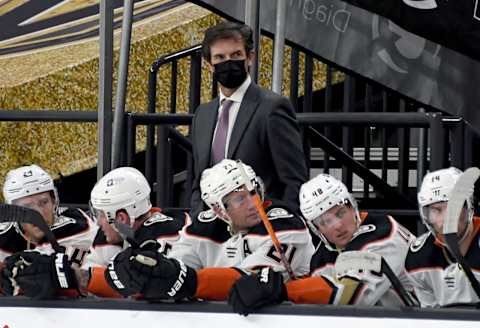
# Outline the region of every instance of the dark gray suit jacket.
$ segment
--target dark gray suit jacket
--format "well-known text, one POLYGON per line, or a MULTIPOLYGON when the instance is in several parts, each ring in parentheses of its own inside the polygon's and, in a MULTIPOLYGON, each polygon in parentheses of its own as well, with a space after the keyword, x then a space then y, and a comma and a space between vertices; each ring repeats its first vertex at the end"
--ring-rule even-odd
MULTIPOLYGON (((227 158, 241 160, 252 167, 258 176, 262 178, 265 184, 267 194, 267 198, 283 200, 293 210, 298 211, 298 194, 300 186, 308 179, 307 168, 298 125, 292 105, 288 99, 270 91, 261 88, 252 82, 245 94, 238 113, 229 143, 227 158)), ((193 146, 194 172, 192 189, 191 212, 193 219, 204 207, 200 193, 199 183, 203 170, 211 166, 211 145, 218 114, 219 99, 216 98, 210 102, 199 106, 196 111, 193 121, 191 137, 193 146)))

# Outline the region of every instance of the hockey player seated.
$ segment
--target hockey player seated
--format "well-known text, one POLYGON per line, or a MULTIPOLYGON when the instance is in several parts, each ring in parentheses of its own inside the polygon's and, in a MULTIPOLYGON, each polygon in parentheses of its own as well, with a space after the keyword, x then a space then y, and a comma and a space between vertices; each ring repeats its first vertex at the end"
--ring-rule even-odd
POLYGON ((246 277, 236 283, 230 296, 230 302, 237 313, 246 314, 254 311, 264 305, 287 299, 296 303, 318 303, 376 305, 398 306, 403 304, 397 294, 392 290, 390 281, 384 276, 369 272, 342 277, 335 275, 334 268, 337 256, 343 251, 370 251, 382 256, 402 282, 408 283, 404 267, 404 263, 408 248, 413 236, 390 216, 369 215, 365 212, 359 213, 355 200, 342 182, 327 174, 321 174, 301 186, 299 198, 301 211, 311 229, 321 240, 310 262, 310 277, 289 281, 284 284, 285 293, 275 293, 267 282, 262 282, 262 277, 246 277), (332 285, 330 293, 326 293, 325 283, 327 279, 332 285))
POLYGON ((129 247, 129 242, 133 243, 135 247, 164 252, 171 248, 171 244, 178 238, 178 232, 186 222, 184 213, 179 213, 175 218, 164 215, 156 208, 152 208, 150 201, 150 188, 144 176, 137 169, 126 167, 113 170, 100 179, 91 191, 91 210, 95 215, 101 227, 97 234, 91 251, 81 269, 71 265, 70 261, 65 260, 63 254, 58 253, 53 256, 48 256, 35 252, 25 252, 15 254, 6 259, 6 267, 3 271, 2 282, 10 291, 18 287, 28 296, 39 298, 50 298, 55 296, 63 290, 76 290, 78 293, 70 293, 70 297, 89 292, 98 296, 121 297, 118 293, 110 288, 105 281, 104 273, 109 261, 124 249, 129 247), (114 221, 121 222, 131 229, 133 238, 125 242, 122 237, 115 229, 114 221))
MULTIPOLYGON (((447 206, 453 187, 463 172, 455 168, 451 167, 427 173, 424 178, 418 196, 419 210, 423 221, 429 231, 418 238, 411 246, 406 261, 406 268, 422 307, 434 307, 452 305, 459 303, 478 303, 479 299, 465 273, 446 247, 443 237, 443 227, 447 211, 447 206)), ((459 218, 458 227, 459 247, 462 255, 471 268, 476 279, 480 279, 480 219, 474 215, 473 206, 473 198, 469 198, 466 202, 459 218)))
MULTIPOLYGON (((64 247, 70 261, 81 264, 93 241, 97 228, 92 219, 83 210, 75 208, 60 208, 58 194, 52 179, 48 173, 37 165, 30 165, 11 170, 7 175, 3 187, 3 195, 6 203, 29 208, 38 211, 52 231, 60 245, 64 247)), ((46 253, 50 253, 54 251, 45 239, 45 232, 30 223, 17 224, 13 222, 0 224, 0 262, 4 261, 6 257, 23 250, 36 249, 46 253)))
MULTIPOLYGON (((106 281, 111 289, 124 296, 139 295, 146 299, 176 300, 186 298, 198 298, 210 300, 226 300, 233 283, 241 277, 261 268, 270 267, 278 271, 281 276, 285 270, 269 236, 263 225, 251 194, 245 188, 246 184, 254 183, 259 193, 263 194, 261 182, 249 166, 230 160, 224 160, 212 168, 203 172, 200 186, 203 199, 214 212, 205 213, 194 219, 190 225, 182 230, 180 240, 174 244, 169 257, 150 249, 130 248, 118 254, 110 264, 104 275, 93 275, 93 280, 106 281)), ((313 252, 313 246, 307 229, 301 218, 282 205, 274 201, 266 201, 263 205, 289 260, 293 272, 299 276, 308 272, 308 262, 313 252)))
POLYGON ((121 167, 111 171, 98 181, 92 190, 90 200, 91 210, 94 214, 100 227, 90 253, 87 257, 83 266, 84 268, 95 267, 106 267, 112 258, 121 251, 129 246, 129 242, 120 235, 114 223, 116 221, 131 227, 134 233, 134 242, 140 246, 149 244, 157 246, 160 252, 167 254, 171 249, 173 243, 179 238, 179 232, 186 222, 186 214, 180 211, 170 211, 166 212, 152 206, 150 199, 151 189, 146 179, 140 171, 131 167, 121 167))

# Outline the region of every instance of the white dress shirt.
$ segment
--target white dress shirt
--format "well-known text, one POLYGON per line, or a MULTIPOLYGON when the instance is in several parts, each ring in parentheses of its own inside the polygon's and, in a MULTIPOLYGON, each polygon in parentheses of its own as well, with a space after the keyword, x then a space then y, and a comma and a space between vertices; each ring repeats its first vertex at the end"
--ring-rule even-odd
MULTIPOLYGON (((219 104, 220 108, 219 108, 217 116, 217 123, 218 121, 223 109, 222 103, 226 99, 233 101, 230 109, 227 136, 225 148, 225 153, 227 157, 229 144, 234 125, 240 108, 241 103, 246 92, 251 83, 251 79, 249 74, 247 74, 247 78, 240 86, 230 97, 226 97, 220 89, 219 104)), ((215 135, 217 130, 218 124, 216 125, 213 140, 211 141, 215 140, 215 135)))

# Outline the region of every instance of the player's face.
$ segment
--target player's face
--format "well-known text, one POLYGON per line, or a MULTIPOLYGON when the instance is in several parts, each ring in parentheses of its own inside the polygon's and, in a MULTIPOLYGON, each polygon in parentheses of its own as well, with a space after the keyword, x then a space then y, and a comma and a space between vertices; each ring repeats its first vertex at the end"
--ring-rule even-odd
POLYGON ((261 219, 252 196, 246 189, 241 189, 241 190, 232 192, 224 197, 224 201, 225 207, 230 218, 231 224, 234 231, 243 231, 248 229, 260 223, 261 219))
MULTIPOLYGON (((55 200, 53 198, 50 191, 40 193, 29 196, 23 197, 12 202, 15 205, 26 207, 37 211, 41 214, 44 219, 49 226, 53 225, 54 219, 55 200)), ((26 235, 34 242, 38 242, 44 237, 44 233, 40 229, 33 225, 25 223, 22 227, 26 235)))
POLYGON ((353 235, 357 229, 357 225, 355 217, 355 212, 352 206, 346 205, 337 205, 326 212, 313 221, 314 225, 318 228, 319 232, 322 233, 329 242, 335 245, 339 248, 344 248, 349 242, 352 239, 353 235))
MULTIPOLYGON (((428 221, 433 228, 437 236, 443 236, 443 227, 445 218, 447 214, 447 208, 448 202, 440 202, 429 205, 427 209, 427 217, 428 221)), ((458 234, 463 236, 463 233, 467 227, 468 222, 467 217, 467 210, 465 206, 460 215, 461 215, 459 220, 458 227, 458 234)))

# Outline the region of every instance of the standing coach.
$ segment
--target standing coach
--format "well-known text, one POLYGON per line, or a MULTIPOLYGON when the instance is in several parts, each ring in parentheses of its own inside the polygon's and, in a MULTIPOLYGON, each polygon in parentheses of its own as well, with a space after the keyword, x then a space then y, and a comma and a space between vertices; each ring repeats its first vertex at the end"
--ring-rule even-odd
POLYGON ((267 198, 280 199, 294 211, 298 212, 298 194, 301 184, 309 179, 298 125, 293 107, 287 98, 260 87, 253 82, 248 73, 254 59, 252 30, 246 25, 225 21, 206 30, 202 46, 202 55, 209 69, 219 83, 220 95, 206 104, 201 104, 196 110, 192 126, 193 161, 194 159, 193 190, 191 204, 191 214, 194 219, 204 208, 201 200, 199 184, 201 173, 205 169, 214 165, 225 158, 238 159, 251 166, 264 181, 268 193, 267 198))

